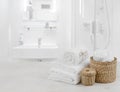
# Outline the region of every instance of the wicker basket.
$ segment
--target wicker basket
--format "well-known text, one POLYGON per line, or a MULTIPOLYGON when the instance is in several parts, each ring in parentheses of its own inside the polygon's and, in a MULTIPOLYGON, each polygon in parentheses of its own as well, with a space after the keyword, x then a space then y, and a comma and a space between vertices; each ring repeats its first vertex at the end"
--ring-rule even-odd
POLYGON ((88 68, 84 68, 81 73, 81 83, 86 86, 90 86, 94 84, 95 82, 95 77, 96 73, 95 69, 88 68))
POLYGON ((115 59, 111 62, 98 62, 93 59, 93 57, 91 57, 90 66, 90 67, 95 69, 97 74, 96 75, 96 80, 94 80, 98 83, 110 83, 115 81, 116 79, 116 70, 117 62, 117 58, 113 58, 115 59))

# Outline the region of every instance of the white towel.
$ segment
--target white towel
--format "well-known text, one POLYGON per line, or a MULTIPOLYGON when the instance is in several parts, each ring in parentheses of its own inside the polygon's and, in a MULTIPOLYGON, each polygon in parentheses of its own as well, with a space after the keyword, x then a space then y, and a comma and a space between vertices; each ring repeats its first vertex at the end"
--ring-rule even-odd
POLYGON ((82 63, 84 64, 78 65, 68 65, 61 63, 59 63, 59 62, 55 64, 54 67, 55 68, 66 71, 67 72, 75 74, 79 74, 82 69, 86 66, 87 62, 82 63))
POLYGON ((97 50, 94 52, 93 59, 96 61, 107 62, 105 61, 110 62, 112 62, 114 59, 115 58, 111 56, 109 52, 108 54, 108 51, 104 50, 97 50))
POLYGON ((75 65, 76 60, 76 56, 74 52, 70 51, 66 52, 65 51, 63 58, 63 62, 66 64, 71 65, 75 65))
POLYGON ((80 74, 81 70, 89 64, 89 60, 87 60, 88 56, 88 51, 85 49, 77 50, 79 49, 72 49, 74 50, 70 49, 72 50, 68 50, 63 53, 61 58, 63 58, 59 60, 62 62, 57 62, 51 70, 50 68, 49 76, 48 78, 52 80, 54 80, 64 82, 71 84, 78 84, 80 81, 80 74))
POLYGON ((87 67, 90 63, 90 57, 86 59, 86 60, 81 63, 81 64, 83 67, 87 67))
POLYGON ((110 56, 106 57, 102 62, 112 62, 114 59, 114 57, 110 56))
POLYGON ((76 84, 80 82, 80 74, 81 70, 89 64, 89 60, 87 60, 85 61, 79 65, 69 65, 63 64, 58 62, 57 64, 56 62, 54 66, 51 70, 50 68, 48 79, 54 80, 57 81, 65 82, 71 84, 76 84))
POLYGON ((72 65, 76 65, 80 64, 88 58, 88 50, 84 48, 82 49, 78 50, 80 49, 71 49, 64 51, 64 52, 61 58, 62 58, 60 61, 65 64, 72 65))
POLYGON ((108 52, 105 50, 97 50, 94 52, 93 59, 96 61, 104 61, 104 58, 105 60, 108 56, 108 52))
POLYGON ((69 73, 58 69, 52 68, 50 71, 50 73, 48 77, 48 79, 55 80, 55 81, 59 81, 71 84, 78 84, 80 81, 80 75, 76 74, 69 73))
POLYGON ((80 50, 79 55, 79 60, 78 64, 82 63, 84 61, 88 58, 88 50, 83 48, 83 49, 80 50))

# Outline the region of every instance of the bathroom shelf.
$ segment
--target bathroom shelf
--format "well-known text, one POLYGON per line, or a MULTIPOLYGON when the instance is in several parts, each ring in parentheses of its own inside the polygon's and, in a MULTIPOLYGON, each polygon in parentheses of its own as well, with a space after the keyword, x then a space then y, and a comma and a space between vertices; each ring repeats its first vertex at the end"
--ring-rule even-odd
POLYGON ((23 30, 28 31, 53 31, 57 30, 57 23, 56 22, 58 21, 46 21, 42 20, 44 21, 40 20, 42 21, 36 21, 32 20, 30 21, 24 21, 22 27, 23 25, 23 30), (46 24, 48 23, 48 28, 46 28, 46 24))
POLYGON ((26 26, 28 27, 24 27, 24 31, 38 31, 44 32, 55 31, 57 30, 57 28, 53 28, 49 29, 51 28, 47 29, 40 27, 32 27, 26 26), (28 29, 29 27, 29 30, 28 29))
POLYGON ((58 20, 23 20, 23 22, 58 22, 58 20))

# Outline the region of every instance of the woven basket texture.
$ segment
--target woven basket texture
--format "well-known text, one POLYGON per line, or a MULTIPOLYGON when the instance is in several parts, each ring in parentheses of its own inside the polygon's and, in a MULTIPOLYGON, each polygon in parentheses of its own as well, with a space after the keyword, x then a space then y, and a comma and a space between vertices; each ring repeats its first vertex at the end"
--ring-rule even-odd
POLYGON ((118 58, 114 57, 114 60, 110 62, 106 61, 107 62, 99 62, 94 60, 92 56, 90 59, 90 68, 92 68, 96 70, 96 77, 95 82, 100 83, 110 83, 115 81, 116 79, 116 71, 117 63, 117 59, 118 58))
POLYGON ((90 86, 94 84, 95 82, 95 77, 96 73, 95 69, 88 68, 84 68, 81 73, 82 77, 81 75, 81 83, 86 86, 90 86))

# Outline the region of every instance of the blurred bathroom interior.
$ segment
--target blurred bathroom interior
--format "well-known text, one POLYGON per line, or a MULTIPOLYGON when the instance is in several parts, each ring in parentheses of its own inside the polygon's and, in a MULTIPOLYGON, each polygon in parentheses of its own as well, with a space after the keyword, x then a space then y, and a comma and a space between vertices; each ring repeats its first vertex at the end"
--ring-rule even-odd
MULTIPOLYGON (((71 50, 79 51, 82 49, 87 51, 89 57, 91 57, 96 50, 106 50, 110 56, 117 57, 119 63, 120 57, 120 30, 120 0, 0 0, 0 73, 1 71, 0 78, 0 92, 33 92, 33 91, 40 92, 56 92, 60 91, 62 92, 66 92, 64 89, 68 90, 70 92, 77 92, 81 90, 84 91, 89 91, 89 88, 82 88, 78 86, 68 85, 51 81, 47 79, 48 70, 57 62, 62 60, 61 58, 64 52, 71 50)), ((90 90, 94 92, 98 91, 97 88, 92 89, 90 90)), ((99 87, 100 91, 105 90, 107 91, 104 86, 103 90, 99 87)), ((107 89, 111 92, 114 90, 112 89, 107 89)))

